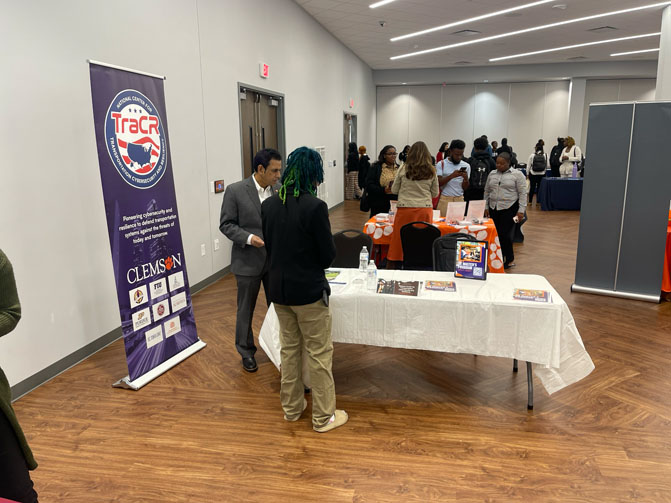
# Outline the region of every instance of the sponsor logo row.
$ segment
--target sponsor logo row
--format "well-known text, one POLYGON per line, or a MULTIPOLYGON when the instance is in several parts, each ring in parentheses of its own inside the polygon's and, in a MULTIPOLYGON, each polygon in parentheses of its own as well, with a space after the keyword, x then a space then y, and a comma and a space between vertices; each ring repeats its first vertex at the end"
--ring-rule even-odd
POLYGON ((184 279, 183 270, 174 274, 170 275, 166 278, 162 278, 147 285, 142 285, 129 291, 130 303, 132 308, 145 304, 149 300, 148 289, 151 295, 151 299, 155 299, 164 295, 184 287, 184 279))
POLYGON ((145 332, 146 344, 148 349, 164 341, 164 332, 166 339, 178 333, 181 329, 181 324, 179 315, 169 319, 165 322, 145 332))
POLYGON ((186 295, 185 291, 156 303, 151 306, 151 315, 149 307, 139 310, 132 314, 133 328, 134 332, 152 324, 152 317, 154 323, 164 318, 170 314, 178 311, 187 306, 186 295))

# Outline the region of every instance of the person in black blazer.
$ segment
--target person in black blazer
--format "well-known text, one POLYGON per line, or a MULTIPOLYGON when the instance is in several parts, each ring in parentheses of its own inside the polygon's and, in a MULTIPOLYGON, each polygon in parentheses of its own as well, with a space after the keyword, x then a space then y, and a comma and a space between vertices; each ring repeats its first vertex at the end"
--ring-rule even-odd
POLYGON ((397 154, 394 145, 386 145, 380 152, 377 161, 369 168, 366 180, 366 187, 370 209, 370 215, 371 217, 379 213, 388 213, 390 209, 390 200, 397 200, 397 195, 391 193, 391 184, 392 184, 399 166, 396 163, 397 154))
POLYGON ((261 202, 277 193, 281 167, 281 154, 273 149, 263 149, 256 154, 253 161, 255 168, 254 174, 248 178, 232 184, 225 189, 220 218, 220 231, 233 242, 231 257, 231 271, 236 277, 238 292, 237 297, 236 348, 242 358, 243 369, 249 372, 255 372, 258 368, 254 357, 256 350, 252 328, 252 321, 257 298, 262 282, 267 296, 267 286, 268 276, 267 259, 261 219, 261 202))
POLYGON ((280 324, 281 386, 280 395, 285 421, 295 421, 300 418, 307 405, 303 392, 302 367, 302 347, 307 352, 312 390, 312 423, 314 431, 325 432, 347 423, 347 412, 336 409, 335 388, 331 369, 333 349, 331 337, 331 316, 328 304, 330 289, 324 270, 331 265, 336 255, 326 203, 316 197, 316 188, 323 180, 323 166, 321 157, 317 152, 306 147, 301 147, 289 154, 280 192, 262 203, 262 222, 269 262, 268 298, 273 303, 280 324))

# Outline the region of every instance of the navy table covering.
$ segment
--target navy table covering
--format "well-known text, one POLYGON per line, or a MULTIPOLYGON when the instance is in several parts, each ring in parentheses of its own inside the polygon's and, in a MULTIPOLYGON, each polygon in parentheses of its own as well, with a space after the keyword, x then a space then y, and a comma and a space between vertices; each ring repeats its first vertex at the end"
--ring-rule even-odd
POLYGON ((541 209, 545 211, 558 210, 580 210, 581 205, 583 182, 583 178, 562 178, 546 177, 541 180, 538 195, 538 200, 541 205, 541 209))

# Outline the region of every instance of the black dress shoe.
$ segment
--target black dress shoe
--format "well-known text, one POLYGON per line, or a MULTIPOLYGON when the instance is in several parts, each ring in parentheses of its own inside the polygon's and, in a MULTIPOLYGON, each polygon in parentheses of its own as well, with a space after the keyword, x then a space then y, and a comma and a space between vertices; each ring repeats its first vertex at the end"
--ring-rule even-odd
POLYGON ((258 369, 258 367, 254 357, 250 357, 246 358, 242 358, 242 365, 244 370, 248 372, 256 372, 258 369))

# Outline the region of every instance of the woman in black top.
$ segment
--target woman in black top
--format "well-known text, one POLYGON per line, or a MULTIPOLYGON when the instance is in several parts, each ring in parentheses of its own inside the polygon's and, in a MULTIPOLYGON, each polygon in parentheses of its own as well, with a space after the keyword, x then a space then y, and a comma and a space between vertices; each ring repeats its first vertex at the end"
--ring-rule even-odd
POLYGON ((366 184, 366 178, 368 171, 370 167, 370 157, 366 154, 367 150, 365 146, 361 145, 359 148, 358 175, 358 181, 359 187, 363 190, 366 184))
POLYGON ((370 206, 370 215, 373 216, 379 213, 388 213, 390 208, 390 200, 397 200, 397 196, 391 193, 391 186, 395 177, 396 172, 399 167, 396 162, 397 154, 394 145, 386 145, 380 152, 378 159, 371 167, 366 178, 366 188, 368 195, 368 199, 370 206))
POLYGON ((358 181, 359 157, 356 143, 350 142, 348 146, 348 152, 346 165, 347 173, 347 181, 345 195, 345 199, 360 199, 362 191, 359 186, 358 181))

